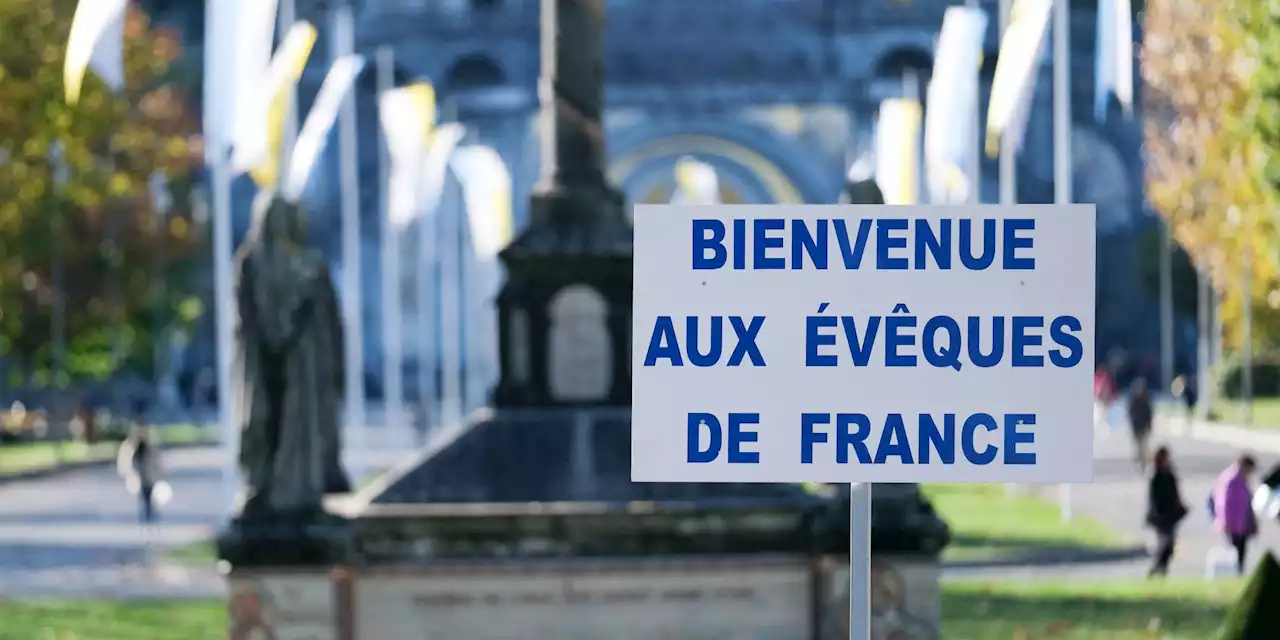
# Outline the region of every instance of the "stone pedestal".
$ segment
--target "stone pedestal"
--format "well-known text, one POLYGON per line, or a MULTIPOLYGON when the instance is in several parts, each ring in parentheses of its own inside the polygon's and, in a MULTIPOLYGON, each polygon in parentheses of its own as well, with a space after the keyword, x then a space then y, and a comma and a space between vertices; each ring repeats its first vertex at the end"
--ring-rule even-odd
POLYGON ((262 567, 253 569, 236 569, 227 573, 229 600, 228 606, 229 640, 355 640, 359 637, 354 626, 354 573, 346 568, 287 569, 262 567))
POLYGON ((322 511, 301 513, 268 513, 238 516, 217 537, 218 556, 233 567, 326 567, 350 561, 353 547, 352 528, 347 519, 322 511))
MULTIPOLYGON (((871 613, 871 640, 936 640, 940 639, 941 614, 940 565, 935 557, 892 554, 873 554, 870 589, 871 613)), ((850 603, 849 596, 850 577, 848 556, 834 559, 830 571, 825 574, 829 582, 827 592, 832 597, 823 605, 828 614, 820 636, 821 640, 844 640, 850 637, 849 620, 850 603)))

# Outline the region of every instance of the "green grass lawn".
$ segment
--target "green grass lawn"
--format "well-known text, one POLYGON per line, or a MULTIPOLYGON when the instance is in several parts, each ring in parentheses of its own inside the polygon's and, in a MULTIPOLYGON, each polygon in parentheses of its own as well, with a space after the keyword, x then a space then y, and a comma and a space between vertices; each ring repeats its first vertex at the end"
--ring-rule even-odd
POLYGON ((211 564, 217 561, 216 543, 212 540, 206 539, 176 547, 168 551, 166 555, 171 561, 187 564, 211 564))
POLYGON ((12 443, 0 445, 0 475, 8 475, 41 469, 65 463, 109 458, 114 455, 118 445, 114 443, 97 443, 92 445, 70 442, 35 442, 31 443, 12 443))
POLYGON ((1050 583, 1026 582, 952 582, 943 585, 943 636, 949 640, 1037 640, 1041 638, 1063 640, 1209 640, 1223 621, 1231 603, 1243 587, 1243 581, 1235 580, 1212 583, 1173 580, 1167 581, 1078 582, 1050 583))
MULTIPOLYGON (((1256 398, 1253 402, 1253 412, 1252 425, 1257 427, 1280 428, 1280 398, 1256 398)), ((1246 403, 1240 400, 1221 399, 1215 403, 1214 409, 1219 420, 1228 424, 1241 425, 1246 424, 1246 403)))
MULTIPOLYGON (((67 463, 110 459, 114 457, 118 448, 118 442, 99 442, 92 445, 74 442, 31 442, 27 443, 10 443, 0 445, 0 476, 37 470, 67 463)), ((209 430, 195 425, 174 425, 157 428, 163 444, 191 444, 209 439, 209 430)))
POLYGON ((204 600, 200 601, 0 601, 0 640, 225 640, 227 636, 225 603, 204 600))
MULTIPOLYGON (((1237 581, 1208 584, 1198 581, 1145 582, 1129 581, 1110 583, 961 582, 943 584, 943 636, 949 640, 1197 640, 1210 639, 1243 584, 1237 581)), ((155 602, 55 601, 0 601, 0 640, 223 640, 226 636, 225 604, 216 600, 155 602)))
POLYGON ((1057 505, 1035 495, 1017 494, 1009 495, 1003 485, 983 484, 926 484, 922 489, 942 518, 950 525, 953 543, 944 551, 944 560, 967 561, 1007 557, 1018 557, 1039 552, 1080 549, 1094 551, 1118 548, 1123 542, 1113 531, 1095 520, 1078 514, 1068 523, 1061 522, 1057 505))

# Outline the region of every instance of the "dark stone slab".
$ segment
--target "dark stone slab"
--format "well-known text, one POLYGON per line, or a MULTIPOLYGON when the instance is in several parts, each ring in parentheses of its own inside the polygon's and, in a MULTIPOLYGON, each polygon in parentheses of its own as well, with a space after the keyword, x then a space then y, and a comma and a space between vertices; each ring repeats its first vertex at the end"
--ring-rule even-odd
MULTIPOLYGON (((393 556, 411 547, 430 547, 432 556, 550 553, 579 555, 634 553, 720 553, 750 551, 847 553, 849 541, 848 487, 769 483, 644 483, 630 481, 630 416, 628 410, 544 410, 497 411, 480 417, 446 446, 425 453, 416 464, 386 479, 385 485, 358 522, 362 548, 375 556, 393 556)), ((873 551, 936 556, 949 540, 949 531, 913 485, 878 485, 873 493, 873 551)))
POLYGON ((275 512, 252 516, 242 516, 233 520, 217 537, 218 557, 236 568, 253 567, 327 566, 349 562, 353 558, 354 529, 348 519, 321 511, 302 513, 275 512))

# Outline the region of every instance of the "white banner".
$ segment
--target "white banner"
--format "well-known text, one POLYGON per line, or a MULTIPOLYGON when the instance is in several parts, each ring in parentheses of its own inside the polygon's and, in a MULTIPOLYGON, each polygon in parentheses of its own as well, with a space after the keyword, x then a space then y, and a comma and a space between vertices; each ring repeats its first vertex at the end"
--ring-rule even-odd
POLYGON ((1014 0, 1010 22, 1002 39, 988 107, 986 142, 986 154, 993 158, 998 155, 1001 135, 1008 133, 1014 152, 1020 149, 1041 63, 1053 0, 1014 0))
POLYGON ((473 250, 476 256, 484 261, 496 260, 497 253, 510 242, 513 230, 512 209, 512 183, 510 174, 503 159, 492 147, 474 145, 457 148, 451 160, 451 165, 461 184, 466 205, 473 250))
MULTIPOLYGON (((276 32, 279 0, 234 0, 237 6, 236 11, 235 45, 232 54, 233 76, 242 88, 234 93, 233 131, 243 122, 265 122, 267 108, 262 105, 263 88, 269 85, 262 84, 271 64, 276 32)), ((275 92, 266 92, 270 97, 275 92)))
POLYGON ((708 205, 721 203, 719 180, 716 170, 713 166, 690 157, 682 157, 677 162, 675 168, 675 179, 676 187, 671 204, 687 204, 708 205))
POLYGON ((467 130, 459 123, 447 123, 438 128, 433 135, 422 170, 422 181, 423 214, 430 216, 436 214, 443 196, 444 188, 451 159, 457 146, 465 136, 467 130))
POLYGON ((420 209, 421 171, 430 147, 436 117, 434 91, 428 83, 420 83, 386 91, 379 98, 379 116, 390 164, 388 179, 389 198, 388 215, 393 228, 401 228, 417 215, 420 209))
POLYGON ((969 185, 968 170, 975 147, 978 143, 979 75, 987 22, 986 12, 975 7, 952 7, 946 10, 934 60, 934 65, 927 93, 928 109, 925 113, 924 158, 930 203, 963 203, 978 185, 969 185))
POLYGON ((632 480, 636 482, 1032 482, 1089 482, 1092 476, 1095 273, 1095 206, 1082 204, 998 206, 637 206, 634 238, 632 480))
POLYGON ((876 166, 875 179, 884 196, 886 204, 904 205, 917 203, 919 190, 921 107, 917 101, 905 99, 887 99, 881 103, 876 124, 875 151, 876 166))
POLYGON ((468 376, 466 387, 468 409, 481 406, 485 396, 497 381, 499 373, 497 298, 502 285, 503 271, 497 253, 510 242, 513 233, 511 177, 505 163, 495 149, 487 146, 472 145, 457 148, 451 161, 452 167, 461 184, 472 250, 464 252, 465 297, 466 337, 464 359, 468 376))
POLYGON ((1095 118, 1100 121, 1105 120, 1107 107, 1111 96, 1115 96, 1125 115, 1131 115, 1133 98, 1133 77, 1134 73, 1132 12, 1130 0, 1099 0, 1097 8, 1097 45, 1095 61, 1095 118))
MULTIPOLYGON (((252 171, 270 160, 272 141, 278 132, 271 132, 273 106, 279 100, 288 100, 294 91, 317 37, 316 29, 310 23, 300 22, 292 26, 262 74, 235 77, 235 82, 240 88, 234 92, 235 117, 229 128, 234 134, 231 142, 234 146, 232 167, 235 174, 252 171)), ((280 119, 283 126, 283 111, 280 119)))
POLYGON ((123 47, 125 22, 128 4, 127 0, 81 0, 78 4, 73 19, 64 60, 64 84, 67 103, 75 104, 79 98, 86 69, 90 69, 115 92, 123 88, 125 81, 123 47))
POLYGON ((302 127, 287 168, 288 172, 282 188, 282 195, 287 201, 298 201, 308 182, 311 174, 326 143, 330 131, 335 123, 344 98, 353 86, 365 64, 364 58, 358 55, 347 55, 335 61, 324 81, 315 102, 302 127))

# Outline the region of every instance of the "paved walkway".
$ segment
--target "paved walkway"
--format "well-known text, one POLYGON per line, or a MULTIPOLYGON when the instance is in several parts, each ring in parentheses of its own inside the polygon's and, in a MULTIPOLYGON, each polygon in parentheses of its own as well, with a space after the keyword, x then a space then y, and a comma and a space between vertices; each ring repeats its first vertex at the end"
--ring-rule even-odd
MULTIPOLYGON (((215 597, 224 594, 222 581, 212 566, 182 566, 164 559, 163 553, 149 551, 207 539, 217 524, 222 497, 220 474, 224 453, 215 448, 166 451, 166 466, 176 493, 173 502, 164 509, 165 524, 150 543, 136 523, 136 504, 110 468, 86 469, 55 477, 0 485, 0 596, 109 597, 215 597)), ((1162 440, 1171 446, 1182 478, 1184 498, 1193 511, 1183 526, 1180 548, 1172 567, 1174 575, 1189 577, 1203 576, 1205 553, 1219 542, 1204 511, 1204 500, 1217 473, 1238 456, 1239 446, 1220 442, 1228 436, 1262 444, 1252 448, 1265 467, 1280 456, 1280 446, 1270 450, 1267 437, 1249 438, 1250 434, 1205 432, 1215 427, 1199 426, 1186 434, 1165 434, 1162 440)), ((1133 465, 1127 433, 1117 432, 1096 437, 1096 482, 1071 487, 1076 513, 1095 518, 1122 533, 1133 544, 1142 544, 1149 535, 1142 525, 1146 484, 1133 465)), ((1146 559, 1114 562, 1025 567, 958 568, 945 571, 948 579, 977 577, 1046 579, 1141 577, 1145 572, 1146 559)), ((354 477, 362 477, 393 465, 415 447, 410 443, 378 442, 377 449, 347 456, 354 477)), ((1265 523, 1257 548, 1267 546, 1280 551, 1280 523, 1265 523)), ((1053 500, 1058 495, 1056 486, 1035 489, 1053 500)))
MULTIPOLYGON (((0 596, 117 597, 210 597, 224 594, 222 581, 213 565, 185 566, 166 559, 164 550, 210 538, 220 520, 226 499, 221 475, 226 453, 217 447, 166 450, 163 463, 175 496, 162 510, 163 525, 149 535, 137 523, 137 500, 127 492, 112 467, 87 468, 44 478, 0 484, 0 596)), ((355 483, 394 465, 413 449, 415 443, 369 438, 368 443, 377 447, 344 455, 346 465, 355 483)))
MULTIPOLYGON (((1191 511, 1181 528, 1177 553, 1171 565, 1171 575, 1179 577, 1203 577, 1206 555, 1211 548, 1222 545, 1221 536, 1214 531, 1206 509, 1207 497, 1218 474, 1245 449, 1255 454, 1264 470, 1280 458, 1280 446, 1271 449, 1269 434, 1236 431, 1213 433, 1214 425, 1201 425, 1189 431, 1179 422, 1164 425, 1152 442, 1170 446, 1180 478, 1183 497, 1191 511)), ((1098 431, 1095 437, 1095 476, 1093 484, 1071 486, 1072 503, 1077 514, 1091 517, 1116 530, 1130 543, 1146 545, 1152 536, 1144 525, 1147 485, 1132 459, 1132 445, 1126 430, 1098 431)), ((1043 566, 947 570, 948 578, 977 577, 1083 579, 1141 577, 1145 575, 1149 559, 1116 562, 1043 566)), ((1264 547, 1280 554, 1280 523, 1264 522, 1249 559, 1251 565, 1259 559, 1264 547)), ((1047 498, 1057 500, 1058 486, 1045 486, 1034 489, 1047 498)))

